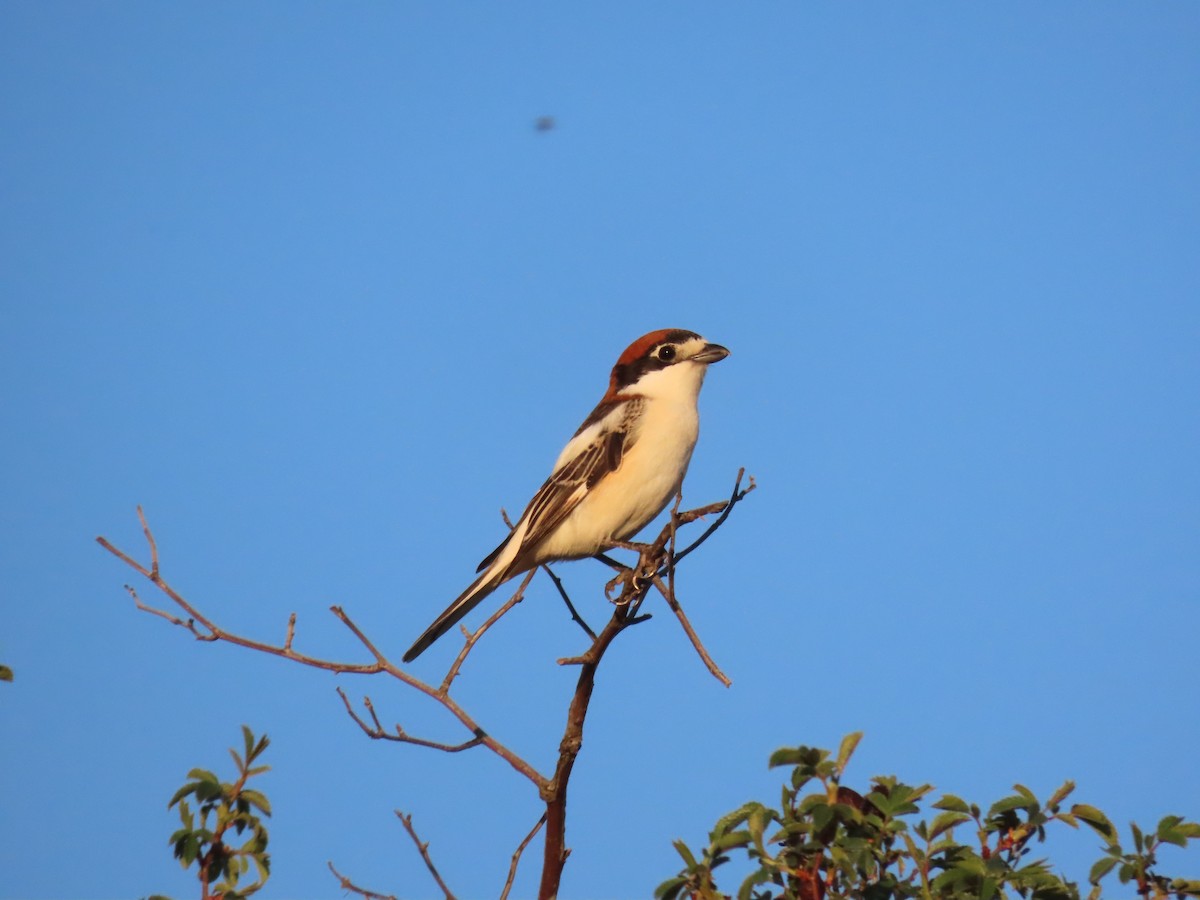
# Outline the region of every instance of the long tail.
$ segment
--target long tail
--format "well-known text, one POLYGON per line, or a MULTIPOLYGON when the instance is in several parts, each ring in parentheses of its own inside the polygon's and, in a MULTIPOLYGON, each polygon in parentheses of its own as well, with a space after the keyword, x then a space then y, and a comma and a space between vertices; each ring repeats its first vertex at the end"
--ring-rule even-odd
POLYGON ((509 566, 493 566, 486 571, 469 586, 420 636, 403 656, 403 661, 407 663, 413 661, 434 642, 448 631, 490 594, 508 580, 518 573, 505 571, 509 566))

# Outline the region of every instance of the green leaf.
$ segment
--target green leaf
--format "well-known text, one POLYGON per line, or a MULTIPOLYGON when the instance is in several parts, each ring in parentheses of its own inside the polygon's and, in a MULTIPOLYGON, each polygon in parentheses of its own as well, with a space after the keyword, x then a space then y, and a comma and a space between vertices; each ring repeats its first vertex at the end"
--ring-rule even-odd
POLYGON ((1089 883, 1096 884, 1116 866, 1120 861, 1119 857, 1111 856, 1106 856, 1098 861, 1091 867, 1088 877, 1089 883))
POLYGON ((1081 804, 1075 804, 1071 809, 1071 813, 1093 829, 1110 843, 1116 843, 1116 830, 1110 821, 1101 811, 1089 805, 1081 804))
POLYGON ((687 877, 678 876, 667 880, 660 884, 654 891, 654 897, 658 900, 676 900, 680 895, 680 890, 687 886, 687 877))
POLYGON ((950 811, 946 811, 936 816, 930 826, 929 839, 931 840, 935 839, 941 834, 961 824, 971 821, 970 816, 964 813, 950 811))
POLYGON ((988 818, 996 815, 1016 809, 1024 809, 1030 806, 1029 800, 1025 797, 1019 794, 1003 798, 993 803, 988 812, 988 818))
POLYGON ((687 867, 688 871, 694 871, 697 867, 697 863, 694 855, 682 840, 677 840, 672 842, 674 847, 683 859, 687 867))
POLYGON ((723 835, 713 842, 712 849, 719 853, 732 849, 744 847, 750 844, 752 840, 752 836, 750 830, 738 830, 729 832, 723 835))
POLYGON ((192 832, 182 841, 182 852, 176 852, 180 860, 185 869, 193 863, 199 854, 201 841, 197 832, 192 832))
POLYGON ((750 801, 719 818, 710 833, 714 837, 742 824, 753 810, 762 806, 755 801, 750 801))
POLYGON ((763 840, 763 834, 767 826, 774 820, 778 818, 772 811, 761 805, 757 805, 751 811, 746 820, 747 828, 755 845, 761 847, 763 840))
POLYGON ((168 809, 172 808, 182 799, 194 791, 198 783, 196 782, 189 782, 178 789, 172 797, 168 805, 168 809))
POLYGON ((224 792, 220 783, 208 781, 197 782, 193 790, 197 800, 204 802, 215 800, 222 797, 224 792))
POLYGON ((270 875, 270 858, 269 854, 256 854, 253 858, 257 871, 259 883, 265 883, 268 879, 270 875))
POLYGON ((814 832, 820 832, 825 829, 834 818, 834 809, 827 803, 823 802, 813 806, 810 813, 813 825, 814 832))
POLYGON ((839 772, 844 770, 856 748, 863 737, 863 732, 859 731, 846 735, 842 740, 837 754, 836 761, 839 772))
POLYGON ((13 670, 8 665, 0 665, 0 681, 7 682, 13 682, 14 678, 13 670))
POLYGON ((1036 796, 1026 787, 1018 783, 1013 786, 1018 793, 1027 800, 1030 806, 1037 806, 1038 802, 1036 796))
POLYGON ((247 789, 243 789, 241 796, 242 798, 262 811, 264 815, 271 816, 271 809, 269 801, 266 796, 257 790, 247 789))
POLYGON ((970 810, 966 802, 954 795, 950 794, 944 794, 942 798, 933 804, 933 808, 938 809, 962 813, 969 813, 970 810))
POLYGON ((1156 830, 1156 834, 1160 841, 1186 847, 1189 837, 1196 837, 1199 829, 1191 823, 1185 823, 1182 816, 1170 815, 1163 818, 1159 823, 1156 830))
POLYGON ((269 737, 265 734, 260 737, 255 744, 253 741, 253 735, 247 727, 243 725, 246 753, 246 762, 248 766, 252 762, 267 749, 270 743, 269 737))
POLYGON ((751 873, 743 882, 739 889, 737 896, 738 900, 750 900, 753 895, 753 888, 766 882, 771 878, 771 873, 765 868, 761 868, 756 871, 751 873))
POLYGON ((809 748, 804 747, 788 748, 778 748, 769 758, 769 769, 787 765, 815 764, 807 761, 810 757, 809 748))
POLYGON ((1188 840, 1186 836, 1177 828, 1172 828, 1164 829, 1160 827, 1156 833, 1161 842, 1170 843, 1182 847, 1186 847, 1188 840))
POLYGON ((1075 788, 1075 783, 1071 780, 1066 780, 1051 796, 1046 803, 1047 807, 1052 808, 1060 804, 1075 788))

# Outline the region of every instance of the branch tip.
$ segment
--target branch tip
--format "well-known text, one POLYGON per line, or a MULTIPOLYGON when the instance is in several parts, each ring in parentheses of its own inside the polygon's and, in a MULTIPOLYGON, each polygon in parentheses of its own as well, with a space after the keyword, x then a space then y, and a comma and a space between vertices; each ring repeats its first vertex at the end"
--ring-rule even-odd
POLYGON ((404 814, 400 809, 393 810, 416 846, 425 864, 438 886, 442 891, 446 900, 457 900, 450 890, 439 873, 428 851, 429 843, 421 841, 412 823, 412 814, 404 814))

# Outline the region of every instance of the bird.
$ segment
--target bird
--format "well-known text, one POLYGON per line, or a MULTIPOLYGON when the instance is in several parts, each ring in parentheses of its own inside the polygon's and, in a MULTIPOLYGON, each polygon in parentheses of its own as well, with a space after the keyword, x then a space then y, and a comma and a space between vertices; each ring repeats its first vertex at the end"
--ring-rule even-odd
POLYGON ((477 566, 477 577, 415 641, 402 660, 412 662, 495 590, 513 578, 543 564, 591 557, 633 537, 662 511, 681 487, 699 434, 698 397, 708 366, 727 357, 731 351, 689 330, 661 328, 639 337, 623 351, 612 368, 606 393, 564 447, 551 472, 502 543, 477 566))

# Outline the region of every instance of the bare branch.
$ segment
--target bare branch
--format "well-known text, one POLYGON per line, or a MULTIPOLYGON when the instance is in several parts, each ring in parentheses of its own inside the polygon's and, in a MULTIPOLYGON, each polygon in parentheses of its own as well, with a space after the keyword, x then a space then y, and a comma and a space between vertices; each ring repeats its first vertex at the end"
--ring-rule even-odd
POLYGON ((544 812, 536 824, 522 841, 514 852, 512 856, 507 878, 503 887, 499 900, 506 900, 513 885, 521 856, 526 848, 546 821, 546 816, 544 812))
POLYGON ((339 880, 339 885, 343 890, 347 890, 359 895, 367 900, 398 900, 394 895, 385 895, 361 888, 352 883, 350 879, 340 873, 333 865, 331 861, 327 861, 327 865, 331 872, 339 880))
POLYGON ((546 835, 543 856, 543 867, 538 896, 540 900, 550 900, 557 897, 562 871, 570 851, 565 842, 567 788, 576 758, 582 746, 584 725, 594 686, 595 672, 606 650, 621 631, 628 626, 624 608, 618 607, 580 663, 580 669, 575 692, 569 705, 566 728, 561 743, 554 775, 541 794, 546 804, 546 835))
POLYGON ((194 607, 162 578, 158 568, 157 548, 140 505, 138 509, 152 554, 152 566, 148 569, 102 537, 97 538, 97 542, 151 582, 188 615, 186 620, 144 604, 132 588, 126 586, 138 608, 164 618, 186 629, 200 640, 213 641, 220 640, 250 649, 286 658, 310 666, 340 673, 372 674, 383 670, 378 663, 369 665, 336 662, 312 657, 295 651, 288 645, 274 645, 250 639, 222 630, 194 607), (196 623, 209 633, 201 634, 196 623))
POLYGON ((468 655, 476 643, 490 627, 517 604, 523 600, 525 590, 536 573, 536 569, 528 572, 508 601, 497 610, 474 632, 468 631, 464 625, 462 629, 466 639, 465 645, 451 665, 444 679, 438 689, 440 694, 446 694, 460 670, 468 655))
POLYGON ((454 895, 447 886, 438 872, 428 852, 429 843, 421 841, 412 824, 412 814, 406 815, 398 809, 394 811, 415 844, 425 864, 447 900, 456 900, 454 895))
MULTIPOLYGON (((296 651, 288 638, 295 638, 289 621, 289 634, 281 646, 247 638, 220 628, 166 582, 157 568, 158 552, 152 533, 139 506, 139 515, 151 552, 152 565, 148 568, 114 546, 103 537, 97 538, 99 544, 149 580, 187 615, 185 619, 143 604, 133 590, 129 589, 138 607, 183 627, 200 640, 221 641, 287 659, 300 664, 340 674, 376 674, 385 673, 432 698, 443 706, 473 735, 473 739, 503 759, 515 770, 530 780, 542 792, 548 780, 522 758, 491 736, 451 697, 405 671, 389 660, 339 606, 331 606, 331 611, 357 638, 374 659, 372 663, 353 663, 324 659, 296 651)), ((408 743, 422 743, 414 739, 408 743)))

